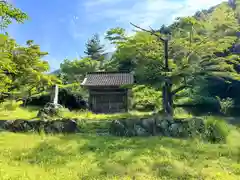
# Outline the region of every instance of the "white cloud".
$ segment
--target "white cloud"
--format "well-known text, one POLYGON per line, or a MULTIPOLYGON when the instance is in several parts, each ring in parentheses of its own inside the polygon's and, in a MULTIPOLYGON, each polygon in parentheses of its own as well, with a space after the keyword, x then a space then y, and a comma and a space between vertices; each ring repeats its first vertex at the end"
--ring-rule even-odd
POLYGON ((177 12, 173 14, 173 17, 187 16, 192 15, 197 11, 200 10, 207 9, 221 3, 222 2, 227 1, 225 0, 195 0, 196 1, 192 0, 186 0, 184 8, 183 8, 177 12))
POLYGON ((14 0, 7 0, 5 1, 11 4, 15 3, 14 2, 14 0))
POLYGON ((123 0, 87 0, 84 4, 85 8, 91 8, 97 6, 108 5, 112 5, 117 3, 123 0))
MULTIPOLYGON (((84 5, 86 12, 86 18, 90 23, 95 24, 113 25, 112 27, 120 26, 125 28, 129 34, 132 34, 132 29, 135 29, 130 25, 130 21, 131 22, 140 26, 144 28, 149 28, 149 26, 156 28, 160 27, 163 24, 169 24, 173 22, 177 17, 188 16, 193 15, 197 10, 207 9, 224 1, 225 0, 184 0, 180 1, 172 0, 88 0, 84 5)), ((110 27, 106 27, 106 31, 107 29, 110 27)))
POLYGON ((168 23, 172 22, 176 17, 183 16, 193 15, 197 10, 205 9, 223 2, 223 0, 187 0, 183 1, 161 0, 131 0, 133 1, 125 0, 94 0, 87 2, 89 8, 91 3, 91 9, 88 9, 88 14, 89 12, 91 18, 94 22, 106 20, 115 20, 120 26, 129 24, 129 22, 133 22, 142 26, 147 27, 151 25, 156 25, 160 26, 161 24, 168 23), (125 4, 131 4, 131 7, 126 7, 125 4))

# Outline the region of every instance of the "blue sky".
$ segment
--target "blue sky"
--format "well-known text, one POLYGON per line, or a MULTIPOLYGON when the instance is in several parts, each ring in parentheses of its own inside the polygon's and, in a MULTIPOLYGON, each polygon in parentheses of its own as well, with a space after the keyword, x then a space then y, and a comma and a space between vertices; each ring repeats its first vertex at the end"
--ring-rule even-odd
POLYGON ((93 33, 99 33, 102 39, 102 43, 106 44, 106 51, 111 51, 113 47, 108 44, 108 42, 104 41, 104 32, 110 28, 117 27, 119 26, 125 28, 130 35, 133 28, 128 24, 132 22, 146 28, 150 26, 153 27, 159 27, 163 24, 170 24, 176 17, 192 15, 198 10, 205 9, 224 1, 222 0, 67 0, 8 0, 11 2, 17 7, 23 10, 29 15, 30 19, 23 24, 12 24, 8 30, 9 34, 16 39, 19 44, 24 44, 27 40, 31 39, 41 46, 42 50, 50 53, 44 60, 48 60, 52 70, 58 69, 60 64, 65 58, 74 59, 77 57, 84 55, 83 53, 86 41, 93 33))

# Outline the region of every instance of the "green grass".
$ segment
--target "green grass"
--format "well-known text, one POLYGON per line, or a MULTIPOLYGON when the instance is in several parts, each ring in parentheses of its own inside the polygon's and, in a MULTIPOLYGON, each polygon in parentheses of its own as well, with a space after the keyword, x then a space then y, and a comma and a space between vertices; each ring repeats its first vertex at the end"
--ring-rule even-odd
MULTIPOLYGON (((125 138, 106 136, 99 136, 87 134, 63 135, 27 134, 17 134, 6 132, 0 133, 0 180, 77 180, 75 179, 96 180, 132 179, 141 180, 172 180, 170 179, 183 180, 198 179, 235 180, 240 179, 240 132, 236 127, 228 125, 231 133, 227 136, 226 143, 211 144, 197 139, 190 139, 186 140, 163 137, 133 138, 125 138)), ((85 112, 74 113, 67 112, 64 116, 74 118, 96 120, 112 119, 117 118, 124 118, 143 115, 142 113, 135 113, 111 115, 96 115, 85 112)), ((20 118, 29 119, 36 116, 37 109, 32 108, 30 109, 19 109, 10 112, 6 111, 0 111, 0 119, 11 119, 20 118)), ((225 124, 220 124, 222 128, 225 124)))
MULTIPOLYGON (((64 111, 62 115, 64 118, 68 118, 84 120, 91 120, 95 121, 108 120, 113 120, 127 118, 137 118, 145 116, 148 116, 152 114, 152 112, 145 112, 131 111, 128 113, 107 114, 95 114, 91 112, 87 111, 71 111, 73 112, 68 111, 64 111)), ((37 114, 39 109, 38 107, 30 107, 26 108, 17 108, 14 110, 8 111, 10 110, 1 109, 0 107, 0 120, 7 120, 24 119, 28 120, 29 119, 36 119, 37 114)), ((176 116, 176 118, 189 118, 193 116, 180 108, 176 108, 175 112, 176 116)))
POLYGON ((63 113, 63 117, 68 118, 73 118, 87 120, 95 120, 99 121, 104 120, 113 120, 125 118, 134 118, 146 116, 150 115, 152 113, 144 112, 140 112, 132 111, 128 113, 124 113, 110 114, 93 114, 93 113, 88 111, 70 112, 68 111, 63 113))
POLYGON ((29 120, 27 119, 32 119, 36 118, 38 112, 37 110, 39 109, 32 107, 30 108, 25 109, 23 108, 17 108, 16 110, 8 111, 9 110, 0 109, 0 120, 9 120, 24 119, 29 120))
MULTIPOLYGON (((140 112, 132 111, 128 113, 110 114, 93 114, 92 112, 86 111, 74 111, 72 112, 68 111, 64 111, 62 115, 65 118, 69 118, 83 120, 95 120, 99 121, 104 120, 112 120, 126 118, 136 118, 146 116, 148 116, 152 113, 146 112, 140 112)), ((9 110, 0 109, 0 120, 7 120, 24 119, 28 120, 29 119, 36 119, 36 118, 39 108, 35 107, 29 107, 27 108, 17 108, 14 110, 9 111, 9 110)))
POLYGON ((233 131, 229 137, 227 144, 212 144, 206 143, 196 140, 182 140, 176 139, 155 137, 145 138, 131 138, 101 137, 93 135, 83 135, 53 136, 25 134, 1 133, 0 140, 0 180, 46 180, 56 180, 97 179, 103 180, 106 179, 131 179, 134 177, 141 180, 150 179, 197 179, 236 180, 240 178, 240 148, 238 140, 240 135, 237 131, 233 131))

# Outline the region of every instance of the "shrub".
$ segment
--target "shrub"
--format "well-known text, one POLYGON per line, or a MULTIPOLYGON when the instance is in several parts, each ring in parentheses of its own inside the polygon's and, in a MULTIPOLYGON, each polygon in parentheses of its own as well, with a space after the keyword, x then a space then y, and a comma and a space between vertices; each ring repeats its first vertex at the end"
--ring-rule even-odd
POLYGON ((206 126, 205 137, 211 142, 215 142, 213 143, 220 142, 225 142, 230 131, 229 124, 228 126, 227 122, 221 119, 216 119, 212 117, 206 119, 206 126))
POLYGON ((151 111, 155 109, 156 108, 160 109, 161 105, 161 91, 158 91, 151 87, 146 86, 142 85, 137 85, 139 86, 135 86, 132 90, 132 107, 134 110, 143 111, 151 111))
POLYGON ((231 109, 233 108, 234 104, 234 103, 233 99, 228 97, 229 98, 223 99, 219 99, 221 98, 217 97, 218 100, 220 105, 220 109, 221 113, 225 114, 229 114, 231 109))
POLYGON ((3 110, 13 111, 20 107, 23 103, 23 101, 9 100, 5 101, 4 102, 0 104, 0 108, 5 109, 3 110))
POLYGON ((62 107, 58 109, 57 110, 57 116, 60 117, 64 117, 65 114, 70 112, 68 108, 62 107))
POLYGON ((205 85, 197 86, 197 85, 193 88, 191 88, 183 90, 177 94, 176 98, 174 100, 176 101, 174 102, 178 107, 182 107, 186 109, 193 114, 198 116, 200 115, 207 114, 211 113, 218 114, 220 110, 220 106, 218 101, 216 97, 214 97, 209 93, 208 88, 209 87, 206 87, 207 82, 206 81, 205 85))
POLYGON ((178 107, 174 109, 174 117, 177 118, 191 118, 192 116, 192 114, 185 109, 180 107, 178 107))
MULTIPOLYGON (((82 89, 80 88, 76 89, 78 88, 74 85, 67 85, 63 86, 60 86, 59 89, 59 96, 58 103, 66 107, 71 110, 87 109, 87 102, 84 100, 87 99, 86 94, 86 92, 82 89)), ((51 96, 50 92, 45 92, 43 93, 31 98, 31 100, 27 102, 27 105, 34 106, 43 106, 48 103, 51 102, 51 96)))

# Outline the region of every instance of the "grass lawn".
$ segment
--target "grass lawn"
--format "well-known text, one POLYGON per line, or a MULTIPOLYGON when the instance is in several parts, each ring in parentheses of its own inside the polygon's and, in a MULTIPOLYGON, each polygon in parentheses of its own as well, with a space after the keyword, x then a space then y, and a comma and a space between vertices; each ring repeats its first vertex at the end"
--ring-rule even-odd
MULTIPOLYGON (((63 117, 68 118, 73 118, 87 120, 110 120, 122 118, 131 118, 147 116, 151 114, 151 112, 142 112, 132 111, 128 113, 114 114, 110 115, 104 114, 94 114, 90 112, 86 111, 81 111, 75 112, 65 111, 67 112, 63 112, 63 117)), ((38 107, 18 108, 15 108, 17 109, 11 111, 5 110, 0 108, 0 120, 5 120, 26 119, 36 119, 37 114, 39 109, 38 107)), ((191 114, 187 114, 184 110, 177 108, 176 107, 175 112, 177 118, 185 118, 192 117, 191 114)))
POLYGON ((145 180, 146 179, 198 179, 235 180, 240 179, 240 148, 238 140, 240 137, 239 133, 235 132, 230 135, 228 144, 210 144, 201 142, 197 140, 182 140, 176 139, 155 137, 145 138, 132 138, 102 137, 91 135, 48 136, 44 135, 24 134, 1 133, 0 140, 0 180, 61 180, 92 179, 129 179, 133 178, 145 180))
MULTIPOLYGON (((117 114, 110 115, 104 114, 94 114, 90 112, 86 111, 73 112, 67 111, 65 112, 63 112, 63 117, 67 118, 87 120, 111 120, 121 118, 129 118, 146 116, 152 114, 148 112, 141 113, 143 112, 133 112, 117 114)), ((26 108, 17 108, 16 110, 10 111, 0 109, 0 120, 9 120, 24 119, 28 120, 29 119, 36 119, 37 114, 39 109, 36 107, 30 107, 26 108)))
MULTIPOLYGON (((231 132, 225 144, 215 144, 205 143, 196 139, 183 140, 164 137, 132 138, 124 138, 105 136, 100 136, 85 134, 66 135, 24 134, 17 134, 6 132, 0 132, 0 180, 89 180, 97 179, 102 180, 127 179, 146 180, 164 179, 168 180, 175 179, 180 180, 197 179, 236 180, 240 179, 240 132, 235 127, 231 127, 231 132)), ((34 117, 35 110, 30 110, 26 111, 22 109, 11 113, 5 112, 11 114, 10 119, 16 117, 20 111, 34 117)), ((23 114, 22 117, 17 117, 26 119, 23 114)), ((1 117, 3 112, 0 112, 1 117)))

